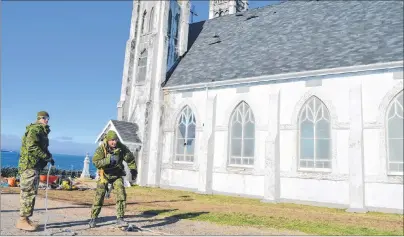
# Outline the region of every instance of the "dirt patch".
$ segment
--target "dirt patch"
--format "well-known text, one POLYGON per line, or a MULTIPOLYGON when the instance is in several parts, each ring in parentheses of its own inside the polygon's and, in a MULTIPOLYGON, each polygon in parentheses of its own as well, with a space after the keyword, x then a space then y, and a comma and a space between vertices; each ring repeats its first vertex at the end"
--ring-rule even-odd
POLYGON ((40 197, 37 198, 35 211, 32 219, 40 224, 40 229, 36 232, 27 232, 19 230, 15 228, 15 223, 18 218, 18 211, 19 207, 18 194, 4 193, 1 196, 1 235, 45 235, 44 228, 44 223, 47 215, 49 219, 47 226, 48 233, 55 235, 72 235, 73 233, 77 235, 142 235, 188 235, 301 235, 305 233, 293 231, 283 231, 258 228, 225 226, 204 222, 184 220, 173 218, 160 218, 152 213, 127 211, 126 216, 126 220, 130 223, 142 229, 134 232, 124 232, 113 227, 115 219, 115 206, 103 207, 100 216, 100 221, 97 228, 91 229, 88 228, 90 209, 88 205, 79 205, 64 201, 48 200, 48 213, 45 213, 44 203, 44 199, 40 197))

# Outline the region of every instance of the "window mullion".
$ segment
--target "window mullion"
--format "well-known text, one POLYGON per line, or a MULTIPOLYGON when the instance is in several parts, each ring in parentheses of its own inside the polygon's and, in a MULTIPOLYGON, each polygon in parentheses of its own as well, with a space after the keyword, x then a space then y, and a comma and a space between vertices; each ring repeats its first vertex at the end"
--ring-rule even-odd
MULTIPOLYGON (((241 164, 243 163, 244 155, 244 131, 245 119, 245 115, 243 114, 242 118, 241 131, 241 162, 240 160, 241 164)), ((244 112, 244 110, 242 111, 244 112)))
POLYGON ((317 151, 316 153, 317 144, 316 140, 317 141, 315 130, 316 132, 316 124, 314 121, 313 128, 313 136, 314 150, 313 155, 314 153, 313 162, 313 168, 316 169, 317 151))
POLYGON ((184 143, 185 144, 186 144, 185 146, 184 144, 184 161, 186 161, 187 148, 187 143, 188 131, 188 120, 186 119, 189 119, 185 116, 184 116, 186 120, 184 125, 185 125, 184 143))

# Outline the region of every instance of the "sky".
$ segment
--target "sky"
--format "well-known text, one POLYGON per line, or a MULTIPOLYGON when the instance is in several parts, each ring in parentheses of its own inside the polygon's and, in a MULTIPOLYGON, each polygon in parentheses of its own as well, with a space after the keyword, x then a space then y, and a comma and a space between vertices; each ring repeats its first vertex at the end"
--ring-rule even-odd
MULTIPOLYGON (((120 95, 126 41, 128 40, 132 7, 132 1, 1 1, 1 16, 1 122, 2 148, 14 142, 19 143, 27 125, 35 121, 37 112, 43 110, 49 111, 50 117, 49 124, 51 128, 50 139, 71 147, 73 155, 77 145, 89 144, 93 146, 96 138, 108 121, 117 117, 117 105, 120 95)), ((208 1, 192 1, 198 16, 194 16, 194 22, 206 20, 209 14, 208 1)), ((275 1, 250 1, 250 8, 262 7, 275 1)))

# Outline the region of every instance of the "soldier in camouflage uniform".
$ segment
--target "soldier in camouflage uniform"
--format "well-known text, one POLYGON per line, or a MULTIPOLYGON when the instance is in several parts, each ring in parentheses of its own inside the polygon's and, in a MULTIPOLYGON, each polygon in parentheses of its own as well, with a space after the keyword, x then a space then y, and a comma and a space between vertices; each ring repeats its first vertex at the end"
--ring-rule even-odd
POLYGON ((108 186, 108 184, 112 184, 115 191, 116 201, 116 205, 117 227, 125 227, 129 224, 123 220, 126 204, 126 193, 122 176, 126 175, 124 170, 123 159, 127 162, 129 168, 133 179, 135 179, 137 175, 137 169, 134 156, 128 148, 118 140, 117 134, 113 131, 108 131, 104 139, 104 141, 96 150, 93 156, 92 161, 95 166, 98 170, 100 179, 98 180, 95 198, 91 211, 91 219, 89 223, 90 228, 96 227, 96 219, 100 213, 108 186))
POLYGON ((17 228, 28 231, 33 231, 37 229, 38 225, 32 222, 28 217, 32 216, 35 204, 35 198, 37 194, 39 179, 39 173, 47 164, 49 161, 54 166, 54 161, 51 154, 48 149, 49 144, 48 135, 51 132, 48 124, 49 119, 49 115, 45 110, 37 113, 37 121, 27 126, 26 131, 22 139, 22 143, 18 167, 20 176, 20 187, 21 191, 20 196, 20 218, 16 225, 17 228))

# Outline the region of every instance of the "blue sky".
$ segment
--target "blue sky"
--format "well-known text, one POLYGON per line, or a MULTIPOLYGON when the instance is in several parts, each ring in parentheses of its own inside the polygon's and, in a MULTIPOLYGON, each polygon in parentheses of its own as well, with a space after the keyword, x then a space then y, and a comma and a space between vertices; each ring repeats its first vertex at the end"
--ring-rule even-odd
MULTIPOLYGON (((116 106, 120 96, 125 47, 129 34, 130 20, 133 1, 8 1, 3 1, 1 19, 2 24, 1 41, 2 45, 1 60, 1 134, 20 138, 24 133, 26 125, 35 120, 37 111, 46 110, 50 113, 51 139, 81 143, 93 143, 99 133, 109 119, 115 119, 117 115, 117 110, 116 106)), ((198 16, 193 17, 195 22, 208 19, 208 1, 192 1, 198 16)), ((250 8, 268 5, 271 1, 250 1, 250 8)))

